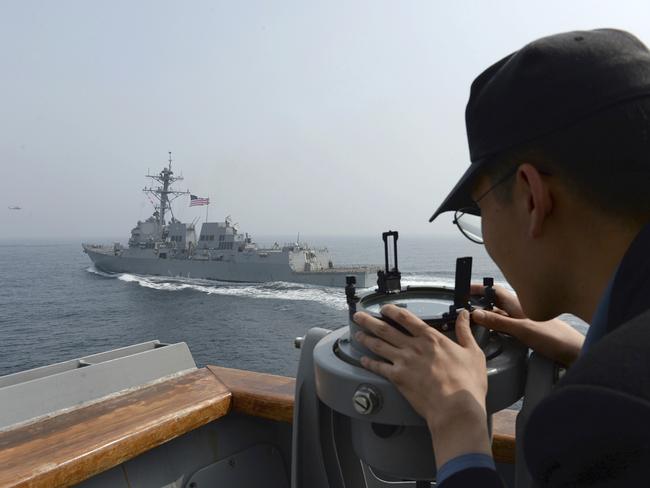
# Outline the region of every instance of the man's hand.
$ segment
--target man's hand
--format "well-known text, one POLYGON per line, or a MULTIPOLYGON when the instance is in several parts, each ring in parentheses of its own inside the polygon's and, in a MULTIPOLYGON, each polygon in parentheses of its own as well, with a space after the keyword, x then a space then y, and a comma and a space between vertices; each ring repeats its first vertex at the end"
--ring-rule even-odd
MULTIPOLYGON (((565 366, 570 366, 578 357, 584 341, 584 336, 565 322, 559 319, 555 319, 544 322, 536 322, 526 318, 516 296, 499 286, 495 286, 497 310, 493 312, 477 310, 472 313, 472 320, 477 324, 511 335, 532 349, 544 356, 565 366)), ((483 285, 473 284, 471 288, 471 294, 483 294, 484 289, 483 285)))
POLYGON ((359 332, 356 339, 369 349, 390 362, 377 361, 366 357, 362 358, 362 365, 392 382, 420 415, 426 420, 432 435, 437 467, 441 467, 445 462, 459 455, 470 453, 483 453, 491 455, 485 407, 487 388, 486 359, 470 332, 468 312, 462 311, 456 323, 458 344, 431 327, 407 310, 393 305, 382 306, 381 313, 404 327, 413 337, 402 333, 387 323, 362 312, 355 314, 354 321, 376 337, 359 332))

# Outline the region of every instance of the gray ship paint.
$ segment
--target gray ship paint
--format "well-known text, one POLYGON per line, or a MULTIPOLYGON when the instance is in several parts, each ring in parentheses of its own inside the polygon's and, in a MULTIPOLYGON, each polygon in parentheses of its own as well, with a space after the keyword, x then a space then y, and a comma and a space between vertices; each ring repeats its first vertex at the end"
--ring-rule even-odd
POLYGON ((83 249, 88 255, 98 270, 114 273, 131 273, 151 275, 174 276, 236 282, 263 282, 280 281, 313 284, 323 286, 341 287, 345 285, 345 276, 355 276, 358 288, 373 286, 377 267, 335 267, 327 248, 314 248, 299 242, 283 245, 276 244, 269 249, 259 248, 247 233, 242 234, 228 216, 223 222, 203 222, 197 239, 195 223, 182 223, 174 217, 171 204, 174 199, 190 193, 174 190, 171 185, 183 177, 173 175, 171 153, 168 166, 156 175, 145 175, 161 185, 148 187, 143 190, 154 199, 154 212, 147 220, 138 222, 131 232, 127 248, 118 243, 110 245, 82 244, 83 249), (166 221, 166 215, 171 215, 170 221, 166 221))

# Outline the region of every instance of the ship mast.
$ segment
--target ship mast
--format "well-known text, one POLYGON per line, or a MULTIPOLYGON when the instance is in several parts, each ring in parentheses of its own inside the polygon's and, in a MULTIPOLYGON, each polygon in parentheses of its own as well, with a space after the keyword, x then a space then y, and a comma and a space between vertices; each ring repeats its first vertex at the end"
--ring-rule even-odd
POLYGON ((145 187, 142 191, 153 196, 157 200, 154 205, 155 209, 158 213, 158 222, 162 228, 165 224, 165 215, 168 210, 171 214, 171 202, 182 195, 189 194, 189 191, 176 191, 171 186, 174 182, 183 180, 183 176, 174 176, 172 169, 172 159, 171 152, 169 152, 169 165, 162 170, 159 174, 155 175, 147 174, 145 176, 157 182, 161 185, 156 188, 150 187, 145 187))

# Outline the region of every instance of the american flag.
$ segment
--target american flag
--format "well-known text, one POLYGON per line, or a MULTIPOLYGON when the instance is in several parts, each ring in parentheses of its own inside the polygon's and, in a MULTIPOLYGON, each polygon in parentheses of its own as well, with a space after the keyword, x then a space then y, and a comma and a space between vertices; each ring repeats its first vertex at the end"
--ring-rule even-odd
POLYGON ((191 194, 190 197, 190 207, 192 206, 196 206, 209 205, 209 198, 202 198, 191 194))

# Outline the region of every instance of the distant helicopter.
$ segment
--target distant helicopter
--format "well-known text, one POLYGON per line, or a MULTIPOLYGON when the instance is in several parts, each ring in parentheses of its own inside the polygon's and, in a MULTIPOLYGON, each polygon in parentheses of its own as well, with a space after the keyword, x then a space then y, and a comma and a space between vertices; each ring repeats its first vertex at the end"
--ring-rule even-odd
POLYGON ((8 209, 11 210, 20 210, 23 209, 19 206, 9 206, 8 209))

